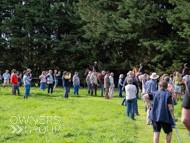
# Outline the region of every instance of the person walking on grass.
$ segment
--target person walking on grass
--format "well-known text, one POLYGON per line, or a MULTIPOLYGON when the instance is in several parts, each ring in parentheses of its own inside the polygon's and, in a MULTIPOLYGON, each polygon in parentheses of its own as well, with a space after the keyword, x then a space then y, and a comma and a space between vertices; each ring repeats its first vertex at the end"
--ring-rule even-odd
POLYGON ((5 85, 8 89, 9 85, 9 81, 11 76, 10 77, 9 70, 5 70, 7 71, 3 74, 4 82, 3 88, 5 88, 5 85))
POLYGON ((27 71, 23 71, 23 76, 24 74, 23 79, 24 87, 25 91, 24 98, 27 99, 29 95, 30 86, 31 80, 27 75, 28 75, 28 72, 27 71))
POLYGON ((86 78, 86 81, 88 89, 88 94, 90 94, 91 88, 91 82, 90 77, 92 73, 90 70, 86 78))
POLYGON ((49 72, 47 76, 46 77, 47 82, 48 86, 48 92, 49 94, 51 89, 51 95, 53 92, 53 81, 52 70, 49 70, 49 72))
POLYGON ((131 119, 134 120, 135 120, 134 115, 135 109, 136 99, 137 89, 135 85, 133 85, 133 80, 132 78, 128 78, 127 81, 127 85, 125 87, 125 91, 126 101, 127 109, 126 114, 129 118, 129 112, 131 112, 131 119))
POLYGON ((62 77, 62 84, 63 88, 65 84, 65 77, 67 73, 67 71, 64 71, 62 77))
POLYGON ((144 95, 145 100, 147 104, 151 109, 149 119, 153 121, 152 122, 154 133, 154 143, 159 143, 159 138, 161 129, 162 127, 165 133, 166 133, 166 137, 165 141, 166 143, 170 143, 171 142, 172 132, 172 126, 174 123, 170 112, 173 111, 172 102, 172 97, 170 93, 166 91, 167 89, 168 83, 165 81, 160 81, 159 84, 159 91, 155 91, 155 92, 144 95), (153 100, 153 107, 150 101, 151 100, 153 100))
POLYGON ((16 95, 16 89, 18 93, 18 96, 20 96, 20 92, 18 82, 17 71, 14 71, 12 76, 11 76, 12 90, 12 95, 16 95))
POLYGON ((178 95, 179 98, 179 102, 180 100, 181 94, 181 90, 182 78, 179 72, 177 70, 176 75, 173 79, 174 85, 174 90, 176 98, 177 98, 178 95))
POLYGON ((104 82, 105 72, 106 71, 102 71, 102 72, 99 79, 100 79, 101 91, 101 96, 102 98, 104 93, 105 94, 104 82))
POLYGON ((46 80, 45 71, 42 71, 42 75, 39 76, 40 80, 40 89, 44 91, 46 88, 46 80))
POLYGON ((122 98, 122 94, 123 82, 123 76, 125 75, 121 74, 120 74, 118 83, 119 93, 119 97, 122 98))
POLYGON ((60 70, 59 72, 56 70, 54 70, 54 78, 55 82, 54 87, 55 90, 58 84, 58 79, 61 74, 60 70))
POLYGON ((78 75, 80 73, 76 72, 75 71, 75 75, 73 77, 73 81, 74 91, 74 95, 77 94, 78 95, 79 88, 80 84, 80 79, 78 75))
POLYGON ((62 78, 64 85, 63 85, 65 89, 65 92, 63 98, 68 98, 68 94, 70 85, 69 81, 71 78, 71 73, 64 71, 64 75, 66 76, 62 77, 62 78))
MULTIPOLYGON (((27 75, 32 81, 32 75, 31 71, 33 71, 31 69, 27 69, 28 74, 27 75)), ((30 80, 29 93, 29 97, 30 95, 31 83, 31 82, 30 80)))
POLYGON ((96 75, 96 71, 94 70, 91 75, 90 77, 91 85, 92 85, 91 90, 91 96, 93 96, 93 90, 95 90, 95 96, 97 96, 97 85, 98 81, 96 75))
POLYGON ((109 99, 108 92, 109 94, 109 88, 111 84, 110 82, 109 75, 110 77, 110 73, 111 72, 107 71, 105 77, 104 76, 104 81, 105 95, 105 99, 109 99))

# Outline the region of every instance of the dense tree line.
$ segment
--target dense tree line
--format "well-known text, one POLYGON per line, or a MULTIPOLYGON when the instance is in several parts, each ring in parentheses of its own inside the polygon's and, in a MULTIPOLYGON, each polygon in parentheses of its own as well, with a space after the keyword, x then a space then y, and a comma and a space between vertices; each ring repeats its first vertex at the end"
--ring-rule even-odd
POLYGON ((112 71, 117 75, 120 73, 125 73, 133 67, 139 65, 141 62, 145 64, 146 72, 155 71, 159 73, 168 72, 172 72, 175 70, 181 70, 184 63, 189 61, 190 47, 189 49, 190 27, 190 2, 183 0, 105 0, 18 0, 0 0, 0 30, 1 34, 0 41, 0 69, 2 70, 15 68, 21 70, 28 68, 33 69, 33 73, 39 74, 43 70, 49 69, 68 70, 72 72, 79 71, 82 77, 85 68, 92 66, 94 61, 98 61, 100 68, 112 71))

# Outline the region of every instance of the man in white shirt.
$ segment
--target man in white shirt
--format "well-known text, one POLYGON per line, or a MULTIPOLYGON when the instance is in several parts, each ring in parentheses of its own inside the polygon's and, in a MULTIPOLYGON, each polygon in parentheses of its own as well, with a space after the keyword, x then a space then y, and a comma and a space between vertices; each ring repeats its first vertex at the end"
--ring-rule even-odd
POLYGON ((114 77, 113 79, 114 73, 112 71, 109 77, 110 81, 109 93, 109 97, 112 98, 113 96, 114 88, 115 86, 114 81, 114 77))

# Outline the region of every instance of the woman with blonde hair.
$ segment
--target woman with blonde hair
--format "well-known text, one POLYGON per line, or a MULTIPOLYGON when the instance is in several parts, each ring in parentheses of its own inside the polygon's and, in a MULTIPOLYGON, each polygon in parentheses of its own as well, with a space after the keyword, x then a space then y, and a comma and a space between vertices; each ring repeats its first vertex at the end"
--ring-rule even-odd
POLYGON ((124 75, 122 74, 120 74, 118 83, 119 93, 119 97, 122 97, 122 93, 123 83, 123 79, 124 75))

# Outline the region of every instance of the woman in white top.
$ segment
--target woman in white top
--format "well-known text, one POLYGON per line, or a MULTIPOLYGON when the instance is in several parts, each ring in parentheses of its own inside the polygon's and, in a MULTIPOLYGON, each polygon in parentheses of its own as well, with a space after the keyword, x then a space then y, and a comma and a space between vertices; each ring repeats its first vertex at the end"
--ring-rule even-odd
POLYGON ((134 117, 135 106, 136 102, 136 98, 137 90, 136 86, 131 83, 133 83, 133 79, 132 78, 128 78, 127 81, 128 84, 125 86, 126 100, 127 109, 126 113, 129 118, 129 113, 131 109, 131 119, 134 120, 135 120, 134 117))
POLYGON ((40 89, 42 89, 44 91, 46 87, 46 80, 45 71, 42 71, 42 75, 39 76, 40 80, 41 80, 40 83, 40 89))

